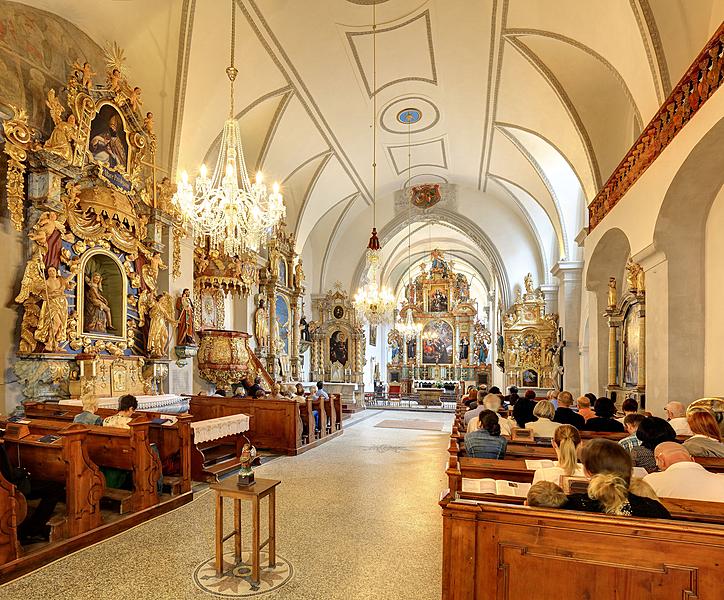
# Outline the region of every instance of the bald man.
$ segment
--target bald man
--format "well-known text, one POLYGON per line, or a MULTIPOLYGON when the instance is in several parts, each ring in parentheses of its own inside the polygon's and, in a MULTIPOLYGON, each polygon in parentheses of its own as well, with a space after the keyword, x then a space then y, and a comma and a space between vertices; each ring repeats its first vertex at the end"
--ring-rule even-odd
POLYGON ((665 442, 656 446, 654 452, 655 460, 661 472, 655 472, 645 476, 643 480, 651 486, 659 497, 724 502, 724 475, 711 473, 705 470, 703 466, 695 462, 687 450, 680 444, 673 442, 665 442))
POLYGON ((677 435, 693 435, 686 418, 686 410, 684 406, 681 402, 673 401, 667 404, 664 408, 669 422, 672 427, 675 431, 677 435))

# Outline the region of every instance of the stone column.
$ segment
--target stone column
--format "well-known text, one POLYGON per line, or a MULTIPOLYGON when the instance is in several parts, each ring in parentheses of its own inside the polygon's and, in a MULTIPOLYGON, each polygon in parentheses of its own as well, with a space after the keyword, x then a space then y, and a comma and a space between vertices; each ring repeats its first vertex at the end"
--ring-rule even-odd
POLYGON ((638 378, 638 382, 637 389, 642 392, 645 392, 646 386, 646 335, 645 316, 646 312, 645 307, 645 301, 642 299, 638 306, 639 316, 639 338, 640 342, 639 347, 638 378))
POLYGON ((295 381, 300 379, 301 366, 300 363, 300 338, 301 334, 299 322, 300 320, 300 299, 304 292, 304 288, 293 290, 291 297, 290 316, 290 348, 289 352, 291 377, 295 381))
POLYGON ((559 326, 563 328, 563 335, 566 345, 563 350, 564 382, 563 387, 575 396, 581 394, 580 383, 579 333, 580 325, 581 297, 581 286, 583 261, 561 261, 552 268, 551 272, 559 281, 558 305, 559 313, 559 326))
POLYGON ((551 284, 541 284, 540 288, 545 300, 545 306, 547 314, 554 314, 558 313, 558 303, 559 285, 555 283, 551 284))

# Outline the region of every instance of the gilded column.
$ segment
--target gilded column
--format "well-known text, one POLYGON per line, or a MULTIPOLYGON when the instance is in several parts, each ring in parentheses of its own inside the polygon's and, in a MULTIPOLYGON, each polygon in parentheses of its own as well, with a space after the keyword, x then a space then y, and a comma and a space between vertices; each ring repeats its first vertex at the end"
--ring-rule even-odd
POLYGON ((616 379, 617 372, 616 349, 617 339, 616 332, 617 326, 609 321, 609 337, 608 360, 608 387, 610 388, 617 385, 617 377, 616 379))
POLYGON ((646 385, 646 341, 645 308, 645 304, 643 301, 639 303, 639 349, 638 372, 638 382, 637 389, 642 392, 645 391, 646 385))

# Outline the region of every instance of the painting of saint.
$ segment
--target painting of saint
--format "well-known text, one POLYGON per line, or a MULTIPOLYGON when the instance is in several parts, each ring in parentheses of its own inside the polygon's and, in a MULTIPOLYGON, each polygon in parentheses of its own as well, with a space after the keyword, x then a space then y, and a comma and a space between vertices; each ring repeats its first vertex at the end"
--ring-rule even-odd
POLYGON ((275 311, 276 321, 278 325, 278 331, 279 345, 283 354, 288 355, 289 351, 289 307, 284 297, 280 295, 277 295, 275 305, 275 311))
POLYGON ((430 296, 430 312, 447 312, 448 308, 448 300, 447 295, 443 293, 440 289, 436 289, 430 296))
POLYGON ((85 331, 96 333, 105 333, 114 328, 112 321, 112 315, 110 306, 108 300, 104 297, 102 284, 103 278, 100 272, 95 272, 85 278, 85 303, 84 307, 85 325, 85 331))
POLYGON ((424 327, 422 335, 422 341, 423 347, 422 360, 423 364, 451 364, 453 356, 453 331, 451 325, 444 321, 431 321, 424 327))
POLYGON ((624 379, 623 383, 627 386, 634 386, 638 385, 639 345, 640 339, 639 333, 640 329, 638 312, 634 309, 629 309, 625 319, 624 334, 624 379))
POLYGON ((522 372, 522 385, 525 387, 538 387, 538 375, 536 371, 531 369, 529 369, 522 372))
POLYGON ((408 361, 414 361, 416 358, 416 338, 412 338, 407 341, 407 357, 408 361))
POLYGON ((128 159, 128 144, 123 122, 121 116, 113 106, 106 104, 100 110, 92 122, 90 136, 89 149, 94 161, 126 172, 128 159))
POLYGON ((343 365, 346 365, 348 360, 348 340, 347 336, 344 332, 337 330, 332 335, 330 339, 330 363, 338 362, 343 365))

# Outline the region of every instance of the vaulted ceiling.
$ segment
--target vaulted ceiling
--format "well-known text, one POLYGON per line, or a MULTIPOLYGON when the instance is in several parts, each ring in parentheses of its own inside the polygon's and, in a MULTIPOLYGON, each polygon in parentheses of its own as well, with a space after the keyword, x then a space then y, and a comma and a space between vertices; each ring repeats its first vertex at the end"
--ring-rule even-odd
MULTIPOLYGON (((372 198, 376 195, 376 223, 384 245, 384 278, 396 288, 407 275, 409 221, 413 261, 434 245, 446 248, 488 288, 498 284, 507 296, 530 270, 539 283, 551 280, 550 269, 557 261, 580 259, 576 238, 585 224, 585 208, 724 17, 724 0, 464 0, 376 0, 376 66, 372 54, 372 0, 237 0, 236 59, 238 70, 235 112, 240 122, 248 166, 282 182, 289 227, 295 232, 314 294, 324 291, 338 280, 351 288, 359 282, 363 253, 372 223, 372 198), (394 200, 408 180, 408 141, 411 183, 440 183, 455 199, 421 215, 405 213, 394 200), (377 171, 376 194, 372 176, 372 119, 376 95, 377 171), (396 119, 404 108, 419 109, 422 119, 408 128, 396 119)), ((32 0, 27 3, 66 17, 97 41, 115 40, 126 49, 131 77, 139 81, 162 138, 162 161, 171 172, 213 163, 229 101, 225 71, 229 58, 231 0, 95 0, 32 0)))

